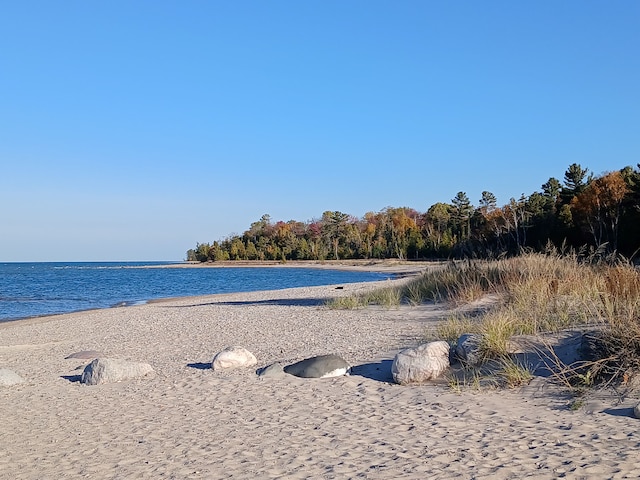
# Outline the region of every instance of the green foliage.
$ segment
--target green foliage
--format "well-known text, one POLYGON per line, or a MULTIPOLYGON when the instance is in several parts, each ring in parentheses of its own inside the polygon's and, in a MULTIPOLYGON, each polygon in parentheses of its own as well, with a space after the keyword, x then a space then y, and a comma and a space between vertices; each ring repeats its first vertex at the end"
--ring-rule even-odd
POLYGON ((518 255, 522 249, 544 251, 548 244, 579 249, 583 246, 606 249, 608 253, 616 251, 630 257, 640 252, 640 166, 636 169, 629 167, 594 178, 586 168, 574 163, 565 171, 563 183, 552 177, 541 186, 541 191, 512 200, 500 207, 497 198, 490 191, 483 191, 477 208, 472 205, 467 194, 461 191, 448 203, 437 202, 422 213, 408 207, 388 207, 379 212, 369 212, 359 219, 339 211, 325 211, 320 219, 303 222, 293 220, 274 222, 266 213, 245 232, 211 244, 199 243, 187 252, 187 259, 193 261, 216 261, 226 258, 233 260, 304 260, 357 259, 497 258, 503 255, 518 255))
POLYGON ((508 388, 515 388, 527 385, 533 380, 533 375, 531 367, 526 366, 509 356, 504 356, 499 359, 500 368, 497 372, 497 376, 501 379, 503 385, 508 388))
POLYGON ((329 300, 326 304, 329 308, 336 309, 353 309, 365 307, 369 305, 379 305, 388 308, 396 307, 400 305, 403 299, 402 290, 394 287, 389 287, 372 290, 366 294, 343 297, 338 297, 329 300))
POLYGON ((564 175, 565 192, 574 195, 581 193, 587 185, 589 179, 587 177, 588 169, 584 169, 578 164, 575 163, 570 165, 564 175))

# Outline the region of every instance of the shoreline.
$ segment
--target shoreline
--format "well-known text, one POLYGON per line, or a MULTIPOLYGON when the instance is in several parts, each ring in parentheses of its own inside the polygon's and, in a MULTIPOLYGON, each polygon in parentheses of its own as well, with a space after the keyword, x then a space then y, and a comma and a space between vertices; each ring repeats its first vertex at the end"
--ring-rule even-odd
POLYGON ((367 259, 356 259, 352 260, 289 260, 285 262, 273 260, 235 260, 211 262, 202 262, 188 261, 156 265, 134 266, 128 268, 311 268, 335 270, 360 271, 405 274, 417 274, 435 266, 441 265, 446 262, 442 260, 429 260, 367 259))
MULTIPOLYGON (((274 261, 237 261, 202 263, 189 262, 139 266, 122 267, 136 269, 176 268, 310 268, 330 270, 357 271, 392 274, 394 279, 417 276, 436 263, 431 262, 418 264, 410 262, 393 260, 363 260, 341 261, 293 261, 285 263, 274 261)), ((140 300, 130 304, 119 302, 107 307, 82 309, 58 313, 40 315, 10 319, 0 319, 0 329, 6 325, 21 322, 36 323, 64 315, 95 311, 134 307, 141 305, 208 296, 217 294, 213 293, 203 295, 168 297, 140 300)))
POLYGON ((640 473, 636 452, 640 445, 636 419, 627 418, 635 401, 620 404, 611 399, 587 398, 582 411, 571 411, 565 392, 540 378, 523 389, 457 393, 448 388, 445 380, 420 386, 400 386, 387 381, 394 352, 424 342, 426 331, 456 312, 441 304, 391 309, 373 307, 355 310, 333 310, 322 306, 325 299, 407 281, 406 279, 346 284, 342 290, 332 285, 182 298, 159 303, 58 315, 45 322, 17 323, 0 330, 0 368, 8 368, 24 378, 24 384, 0 388, 0 411, 4 412, 0 438, 0 479, 76 478, 289 478, 295 480, 311 478, 540 478, 634 478, 640 473), (156 373, 149 377, 98 386, 84 386, 77 380, 90 359, 68 358, 73 353, 92 350, 106 356, 150 363, 156 373), (326 353, 337 353, 355 367, 352 375, 326 379, 260 378, 254 370, 277 361, 288 363, 326 353), (255 368, 213 372, 209 367, 214 354, 231 345, 243 345, 259 359, 255 368))

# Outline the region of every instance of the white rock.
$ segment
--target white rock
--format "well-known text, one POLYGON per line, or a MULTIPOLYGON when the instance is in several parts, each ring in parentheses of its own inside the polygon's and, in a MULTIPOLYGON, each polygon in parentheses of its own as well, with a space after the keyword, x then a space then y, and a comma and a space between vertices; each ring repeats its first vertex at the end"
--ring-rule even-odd
POLYGON ((107 358, 97 358, 86 366, 81 377, 81 383, 89 385, 97 385, 107 383, 119 382, 125 380, 142 377, 154 372, 153 369, 148 363, 135 362, 121 359, 107 358))
POLYGON ((253 366, 257 364, 257 359, 253 354, 244 348, 239 346, 231 346, 233 347, 228 347, 214 356, 211 366, 213 370, 217 370, 230 369, 253 366))
POLYGON ((449 353, 450 347, 448 343, 444 341, 438 341, 420 345, 419 347, 406 349, 396 354, 392 364, 392 374, 395 382, 402 385, 415 384, 420 384, 436 378, 444 372, 450 366, 449 359, 449 353))
POLYGON ((3 368, 0 368, 0 386, 10 386, 22 383, 24 383, 24 379, 17 374, 11 370, 3 368))

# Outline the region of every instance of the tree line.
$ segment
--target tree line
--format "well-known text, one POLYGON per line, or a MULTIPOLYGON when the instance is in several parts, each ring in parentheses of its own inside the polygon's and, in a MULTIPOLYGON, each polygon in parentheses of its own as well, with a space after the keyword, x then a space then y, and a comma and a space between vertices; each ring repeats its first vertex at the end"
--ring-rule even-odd
POLYGON ((407 207, 388 207, 377 213, 368 212, 361 219, 339 211, 325 211, 320 218, 305 222, 292 220, 273 222, 266 213, 240 236, 236 234, 212 243, 199 243, 187 252, 188 261, 270 260, 383 259, 387 258, 408 259, 456 258, 473 257, 483 258, 516 253, 523 249, 542 250, 550 247, 579 249, 587 246, 599 251, 616 252, 632 258, 640 247, 640 164, 596 176, 575 162, 566 171, 562 182, 552 177, 531 195, 511 198, 507 204, 498 207, 496 195, 485 190, 475 206, 465 192, 460 192, 448 203, 436 203, 423 212, 407 207))

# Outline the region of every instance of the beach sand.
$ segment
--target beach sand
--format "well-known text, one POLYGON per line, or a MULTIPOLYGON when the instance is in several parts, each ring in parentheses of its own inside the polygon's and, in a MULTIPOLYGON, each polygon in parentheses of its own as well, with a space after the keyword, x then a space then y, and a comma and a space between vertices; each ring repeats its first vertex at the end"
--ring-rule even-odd
POLYGON ((524 389, 457 393, 441 382, 423 386, 399 386, 389 382, 390 363, 396 350, 422 343, 426 331, 449 314, 444 306, 377 308, 349 311, 326 309, 323 299, 407 280, 401 280, 316 287, 178 299, 137 306, 85 312, 0 324, 0 368, 9 368, 27 380, 23 384, 0 388, 0 479, 119 478, 236 479, 345 479, 452 478, 471 479, 640 478, 640 425, 630 412, 638 399, 627 398, 621 403, 613 396, 590 396, 579 411, 569 410, 571 399, 562 389, 539 377, 524 389), (241 345, 255 354, 259 367, 278 361, 292 362, 319 354, 337 353, 354 365, 353 375, 329 379, 259 378, 253 368, 219 372, 208 368, 214 354, 230 345, 241 345), (83 350, 95 350, 110 356, 150 363, 156 372, 154 376, 112 384, 85 387, 78 379, 88 360, 64 358, 83 350))

